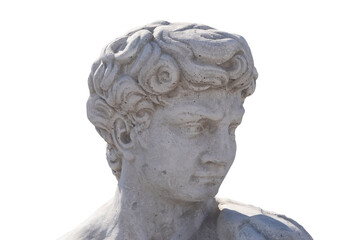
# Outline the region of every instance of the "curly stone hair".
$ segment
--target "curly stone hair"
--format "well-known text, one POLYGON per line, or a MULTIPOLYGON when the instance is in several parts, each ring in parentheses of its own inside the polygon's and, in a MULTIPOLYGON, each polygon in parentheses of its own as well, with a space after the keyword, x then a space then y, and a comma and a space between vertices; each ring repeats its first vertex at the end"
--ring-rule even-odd
MULTIPOLYGON (((89 120, 94 124, 98 132, 108 144, 107 151, 107 160, 116 178, 120 178, 123 153, 114 150, 114 137, 111 133, 114 127, 114 119, 121 118, 127 133, 136 126, 143 129, 148 127, 152 113, 158 105, 166 104, 165 98, 176 97, 176 92, 183 91, 203 91, 210 88, 214 89, 221 88, 229 90, 240 90, 243 100, 254 92, 257 74, 250 50, 244 38, 240 36, 219 31, 204 25, 179 23, 171 24, 167 22, 157 22, 134 30, 122 37, 116 39, 106 46, 98 60, 93 64, 88 81, 90 92, 90 96, 87 103, 87 112, 89 120)), ((123 133, 121 137, 123 142, 130 142, 130 135, 123 133)))

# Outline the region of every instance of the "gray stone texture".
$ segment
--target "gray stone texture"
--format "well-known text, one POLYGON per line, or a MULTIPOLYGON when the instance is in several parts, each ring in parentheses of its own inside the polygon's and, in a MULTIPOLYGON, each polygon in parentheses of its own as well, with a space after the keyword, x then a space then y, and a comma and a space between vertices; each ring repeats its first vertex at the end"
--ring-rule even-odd
POLYGON ((107 142, 107 160, 112 171, 118 180, 118 186, 114 198, 103 206, 84 223, 76 229, 65 235, 60 239, 154 239, 184 239, 295 240, 308 240, 312 238, 299 224, 287 217, 267 212, 252 206, 215 198, 219 188, 234 160, 236 151, 235 130, 240 124, 244 113, 243 105, 245 98, 254 92, 257 74, 249 47, 243 37, 219 31, 204 25, 180 23, 157 22, 134 30, 107 45, 99 58, 93 65, 89 79, 90 96, 87 103, 88 118, 93 123, 101 137, 107 142))

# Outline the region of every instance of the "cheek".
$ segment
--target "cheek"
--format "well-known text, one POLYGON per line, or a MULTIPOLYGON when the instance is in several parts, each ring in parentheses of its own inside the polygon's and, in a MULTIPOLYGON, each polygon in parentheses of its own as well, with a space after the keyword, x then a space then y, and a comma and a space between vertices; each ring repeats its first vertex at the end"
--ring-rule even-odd
POLYGON ((152 149, 151 151, 160 156, 159 159, 167 159, 168 161, 172 161, 172 159, 185 160, 192 156, 192 154, 197 152, 201 148, 202 144, 202 139, 190 138, 182 133, 173 129, 172 127, 164 127, 157 132, 150 133, 148 140, 150 144, 152 149))
POLYGON ((227 159, 226 160, 228 164, 228 168, 230 168, 232 165, 235 159, 236 155, 236 150, 237 148, 235 140, 234 142, 229 145, 229 150, 227 155, 227 159))

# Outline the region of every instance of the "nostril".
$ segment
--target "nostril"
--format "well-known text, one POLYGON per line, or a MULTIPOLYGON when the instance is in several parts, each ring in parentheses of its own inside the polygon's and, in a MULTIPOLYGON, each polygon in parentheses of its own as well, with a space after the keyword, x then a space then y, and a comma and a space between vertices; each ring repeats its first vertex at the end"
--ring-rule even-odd
POLYGON ((216 156, 212 154, 208 153, 205 153, 201 158, 201 162, 202 164, 210 167, 213 166, 224 166, 226 165, 226 161, 222 160, 225 159, 221 156, 216 156))

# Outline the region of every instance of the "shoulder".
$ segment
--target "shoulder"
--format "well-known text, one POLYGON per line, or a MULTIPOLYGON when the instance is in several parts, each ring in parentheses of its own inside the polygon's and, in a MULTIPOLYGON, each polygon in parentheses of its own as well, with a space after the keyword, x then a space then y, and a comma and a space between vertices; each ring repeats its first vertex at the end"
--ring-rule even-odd
POLYGON ((235 202, 227 199, 217 199, 219 204, 220 213, 217 222, 217 232, 221 240, 222 239, 245 239, 270 240, 274 239, 295 240, 312 240, 312 238, 302 226, 295 221, 285 216, 265 211, 260 208, 235 202))

